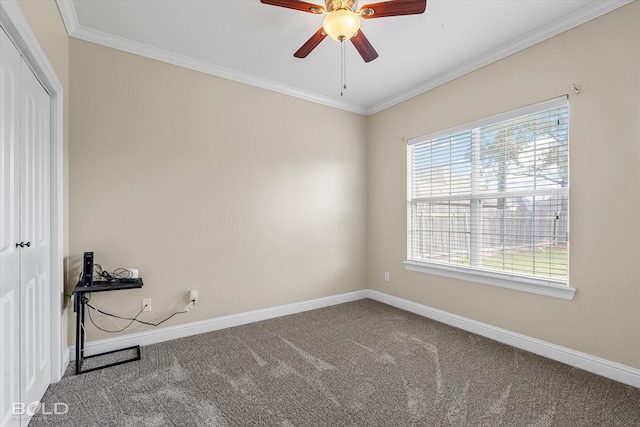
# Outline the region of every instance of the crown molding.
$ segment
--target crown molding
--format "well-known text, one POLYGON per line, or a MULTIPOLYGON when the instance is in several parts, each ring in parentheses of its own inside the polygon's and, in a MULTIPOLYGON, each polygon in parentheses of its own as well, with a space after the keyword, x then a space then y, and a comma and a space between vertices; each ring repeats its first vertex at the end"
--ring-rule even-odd
POLYGON ((67 34, 71 37, 74 32, 75 32, 79 25, 78 18, 72 0, 57 0, 57 4, 60 11, 67 34))
POLYGON ((489 51, 420 84, 373 105, 358 105, 337 100, 306 91, 298 88, 189 57, 84 27, 79 24, 72 0, 56 0, 58 4, 68 35, 75 38, 193 70, 272 91, 339 109, 368 116, 384 110, 469 73, 534 45, 632 2, 633 0, 599 0, 568 16, 550 23, 532 32, 489 51))
POLYGON ((464 63, 418 85, 372 106, 367 109, 367 115, 371 115, 398 104, 476 70, 548 39, 630 3, 635 0, 599 0, 598 2, 592 3, 570 16, 559 19, 539 28, 535 31, 513 40, 495 49, 480 55, 464 63))
POLYGON ((57 0, 63 20, 69 36, 78 39, 178 66, 196 71, 261 88, 335 108, 344 110, 359 114, 365 115, 367 111, 366 107, 350 103, 343 102, 270 80, 246 73, 213 64, 169 51, 119 37, 85 27, 79 24, 72 0, 57 0))

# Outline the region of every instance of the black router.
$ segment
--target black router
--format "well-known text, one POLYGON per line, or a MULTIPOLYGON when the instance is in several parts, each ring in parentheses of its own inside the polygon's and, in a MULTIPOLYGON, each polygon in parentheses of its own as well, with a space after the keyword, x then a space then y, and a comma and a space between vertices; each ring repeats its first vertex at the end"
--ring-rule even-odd
POLYGON ((94 252, 84 252, 83 265, 82 286, 93 286, 94 257, 94 252))

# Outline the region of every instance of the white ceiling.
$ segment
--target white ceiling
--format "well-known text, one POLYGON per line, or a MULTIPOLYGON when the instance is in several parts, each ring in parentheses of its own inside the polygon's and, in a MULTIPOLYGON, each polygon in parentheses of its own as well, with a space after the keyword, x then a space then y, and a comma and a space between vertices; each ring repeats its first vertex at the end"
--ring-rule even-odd
MULTIPOLYGON (((293 54, 322 24, 323 16, 263 4, 256 0, 57 0, 70 36, 291 95, 362 114, 374 113, 555 35, 626 4, 632 0, 428 0, 425 14, 363 20, 361 28, 380 56, 375 60, 366 64, 349 41, 346 46, 346 76, 347 88, 341 97, 341 51, 339 43, 327 38, 305 59, 294 58, 293 54)), ((324 4, 323 0, 306 0, 312 3, 324 4)), ((361 0, 360 5, 376 2, 361 0)))

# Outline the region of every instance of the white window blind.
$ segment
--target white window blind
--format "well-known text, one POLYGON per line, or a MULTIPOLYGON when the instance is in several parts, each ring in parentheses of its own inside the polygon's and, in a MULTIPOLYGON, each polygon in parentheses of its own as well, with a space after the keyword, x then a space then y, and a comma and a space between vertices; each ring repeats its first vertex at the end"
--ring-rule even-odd
POLYGON ((565 96, 449 130, 409 140, 408 149, 408 261, 432 266, 506 277, 526 279, 530 283, 540 283, 568 286, 569 187, 568 104, 565 96))

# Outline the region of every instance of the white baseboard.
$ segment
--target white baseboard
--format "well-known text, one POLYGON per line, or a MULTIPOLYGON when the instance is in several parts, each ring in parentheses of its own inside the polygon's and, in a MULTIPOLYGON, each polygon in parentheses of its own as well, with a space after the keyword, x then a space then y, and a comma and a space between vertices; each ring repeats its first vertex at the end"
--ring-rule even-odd
MULTIPOLYGON (((137 345, 143 346, 189 336, 256 322, 349 302, 367 298, 369 290, 361 290, 342 294, 251 311, 173 326, 140 332, 117 337, 87 342, 85 346, 85 352, 87 356, 137 345)), ((75 344, 69 347, 70 358, 75 361, 75 344)))
MULTIPOLYGON (((493 340, 579 368, 625 384, 640 388, 640 370, 624 365, 540 340, 420 304, 373 290, 368 289, 268 308, 158 329, 140 332, 118 337, 88 342, 85 349, 87 355, 110 351, 137 345, 148 345, 179 338, 232 327, 358 300, 368 298, 423 316, 493 340)), ((71 345, 65 360, 75 359, 75 346, 71 345)))
POLYGON ((61 370, 62 374, 63 376, 68 366, 71 361, 70 354, 76 354, 71 352, 69 347, 68 347, 64 349, 63 354, 61 358, 62 362, 61 370))
POLYGON ((640 370, 614 362, 540 340, 440 310, 369 289, 368 297, 374 300, 417 314, 455 327, 536 354, 582 369, 625 384, 640 388, 640 370))

